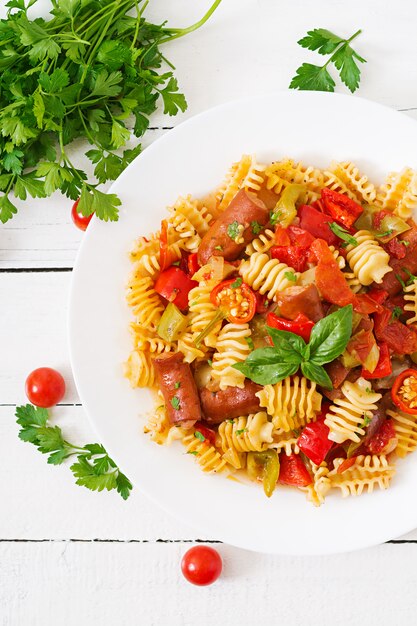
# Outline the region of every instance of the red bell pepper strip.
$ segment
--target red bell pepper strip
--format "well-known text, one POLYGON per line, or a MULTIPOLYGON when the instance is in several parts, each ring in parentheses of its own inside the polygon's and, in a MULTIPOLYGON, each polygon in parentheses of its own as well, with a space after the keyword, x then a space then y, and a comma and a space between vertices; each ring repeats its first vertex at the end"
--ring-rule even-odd
POLYGON ((392 365, 388 346, 386 342, 381 342, 377 345, 379 346, 380 354, 379 360, 375 370, 372 373, 364 368, 362 368, 361 376, 367 380, 374 379, 384 378, 392 373, 392 365))
POLYGON ((392 419, 387 419, 382 424, 378 431, 365 445, 367 452, 371 454, 387 454, 393 450, 396 446, 397 441, 392 441, 396 439, 396 432, 392 419))
POLYGON ((160 269, 162 273, 165 270, 171 265, 172 261, 168 243, 168 224, 166 220, 161 220, 161 229, 159 246, 160 258, 160 269))
POLYGON ((302 272, 307 269, 308 249, 296 246, 274 246, 270 249, 271 257, 276 259, 292 268, 297 272, 302 272))
POLYGON ((296 454, 287 455, 284 450, 280 455, 280 464, 279 483, 289 485, 303 487, 310 485, 312 483, 312 479, 300 456, 296 454))
POLYGON ((350 468, 355 464, 357 457, 353 456, 349 458, 344 460, 339 466, 336 473, 340 474, 344 473, 346 471, 350 468))
POLYGON ((247 284, 243 283, 241 278, 239 277, 223 281, 214 288, 210 295, 210 299, 213 305, 217 307, 224 313, 223 317, 227 317, 230 322, 240 324, 249 322, 255 315, 257 303, 255 294, 247 284))
POLYGON ((194 287, 198 285, 198 282, 191 280, 184 271, 177 267, 171 266, 166 271, 161 272, 155 284, 155 291, 164 298, 170 302, 173 302, 180 310, 184 310, 188 308, 188 295, 190 290, 194 287))
POLYGON ((295 245, 304 248, 309 248, 313 242, 314 238, 311 233, 299 227, 294 225, 290 225, 287 230, 289 234, 290 240, 292 245, 295 245))
POLYGON ((324 416, 315 422, 311 423, 304 427, 297 442, 300 449, 311 461, 317 465, 319 465, 324 461, 334 442, 328 440, 329 428, 324 422, 325 418, 324 416))
POLYGON ((355 295, 350 289, 345 277, 334 258, 332 253, 327 243, 322 239, 316 239, 313 243, 310 249, 311 256, 317 259, 318 262, 316 270, 316 285, 323 298, 330 303, 344 306, 355 302, 355 295))
POLYGON ((407 369, 398 375, 391 390, 391 398, 396 406, 405 413, 412 415, 417 415, 417 370, 413 369, 407 369))
POLYGON ((323 239, 330 245, 336 245, 339 241, 337 236, 333 233, 329 227, 329 224, 332 220, 329 216, 322 213, 311 205, 303 205, 298 208, 298 215, 300 219, 300 225, 302 229, 310 233, 314 237, 323 239))
POLYGON ((278 246, 290 246, 291 242, 288 229, 277 226, 275 232, 275 244, 278 246))
POLYGON ((282 330, 296 334, 303 338, 307 343, 310 339, 311 332, 315 323, 302 313, 299 313, 294 320, 290 320, 282 318, 271 312, 267 316, 267 325, 278 330, 282 330))
POLYGON ((191 277, 200 269, 200 266, 198 262, 198 253, 193 253, 189 254, 187 262, 188 266, 188 272, 191 277))
POLYGON ((347 196, 324 187, 321 192, 321 198, 323 202, 325 211, 337 222, 350 229, 363 211, 362 206, 352 200, 347 196))

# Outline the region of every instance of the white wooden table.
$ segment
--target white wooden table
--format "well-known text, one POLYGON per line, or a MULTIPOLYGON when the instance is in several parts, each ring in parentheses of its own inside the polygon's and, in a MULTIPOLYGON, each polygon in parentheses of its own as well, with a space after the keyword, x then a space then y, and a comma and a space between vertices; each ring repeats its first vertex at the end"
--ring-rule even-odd
MULTIPOLYGON (((216 541, 216 537, 201 537, 148 502, 137 484, 127 503, 114 493, 92 493, 75 485, 68 467, 51 467, 33 447, 18 440, 14 414, 15 405, 25 402, 24 381, 29 371, 41 365, 54 366, 66 375, 68 390, 64 404, 54 411, 59 423, 74 441, 87 443, 96 439, 81 405, 71 376, 66 337, 67 299, 73 264, 82 235, 70 222, 70 202, 58 195, 47 200, 28 200, 13 220, 0 229, 1 366, 0 371, 0 626, 56 626, 197 625, 308 624, 312 626, 416 624, 417 530, 400 540, 357 553, 328 557, 272 557, 218 545, 225 562, 223 578, 210 588, 191 587, 179 574, 180 555, 196 540, 216 541)), ((153 142, 170 126, 213 105, 248 95, 285 89, 300 62, 317 58, 295 44, 312 27, 325 27, 347 37, 361 27, 364 33, 355 43, 359 53, 367 58, 359 95, 387 104, 417 119, 417 40, 415 33, 417 6, 413 0, 370 0, 327 0, 225 0, 205 29, 167 45, 166 54, 177 66, 176 74, 190 104, 185 114, 172 119, 156 113, 144 144, 153 142)), ((153 1, 147 15, 157 19, 168 18, 171 25, 188 25, 200 16, 211 0, 153 1)), ((5 15, 4 0, 0 8, 1 15, 5 15)), ((41 0, 38 11, 48 4, 41 0)))

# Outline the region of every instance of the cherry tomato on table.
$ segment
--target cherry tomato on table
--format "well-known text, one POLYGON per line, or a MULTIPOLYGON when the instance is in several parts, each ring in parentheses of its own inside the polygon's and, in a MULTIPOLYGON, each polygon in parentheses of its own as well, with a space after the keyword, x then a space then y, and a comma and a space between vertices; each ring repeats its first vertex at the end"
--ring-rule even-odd
POLYGON ((26 379, 25 388, 26 395, 31 403, 38 407, 47 408, 51 407, 59 402, 65 396, 65 381, 61 374, 52 368, 44 367, 33 370, 26 379))
POLYGON ((218 552, 209 546, 200 545, 202 546, 196 546, 188 550, 184 555, 181 562, 181 569, 184 576, 190 583, 200 586, 210 585, 218 579, 222 571, 222 559, 218 552))
POLYGON ((80 212, 78 210, 79 199, 72 205, 71 216, 75 226, 84 231, 86 230, 93 216, 93 214, 86 217, 80 212))

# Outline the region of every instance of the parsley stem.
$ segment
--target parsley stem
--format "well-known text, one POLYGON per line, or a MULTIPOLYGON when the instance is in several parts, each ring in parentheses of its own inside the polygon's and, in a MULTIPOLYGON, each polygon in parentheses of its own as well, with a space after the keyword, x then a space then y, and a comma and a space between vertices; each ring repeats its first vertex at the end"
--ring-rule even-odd
POLYGON ((362 31, 361 28, 357 31, 348 39, 343 40, 337 48, 331 57, 329 57, 328 61, 322 66, 322 70, 323 69, 327 68, 328 64, 334 61, 334 58, 338 56, 337 55, 340 49, 344 46, 346 46, 358 36, 362 31))
POLYGON ((190 26, 186 28, 181 29, 175 28, 167 29, 167 32, 174 34, 160 40, 161 44, 181 37, 196 30, 202 26, 210 17, 214 12, 221 2, 223 0, 216 0, 211 6, 204 16, 197 22, 190 26))

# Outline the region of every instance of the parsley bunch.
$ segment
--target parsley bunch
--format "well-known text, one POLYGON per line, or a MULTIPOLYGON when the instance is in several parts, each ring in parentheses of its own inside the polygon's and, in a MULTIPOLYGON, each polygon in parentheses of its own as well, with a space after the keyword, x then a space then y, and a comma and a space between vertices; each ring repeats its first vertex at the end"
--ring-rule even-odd
POLYGON ((132 485, 128 478, 122 473, 115 463, 108 455, 104 447, 99 444, 88 444, 83 447, 75 446, 64 439, 61 430, 58 426, 48 426, 49 415, 46 409, 27 404, 23 406, 16 407, 16 414, 17 422, 21 427, 19 438, 24 441, 34 444, 41 453, 48 454, 48 463, 56 465, 60 464, 69 457, 76 456, 77 461, 69 467, 77 479, 76 484, 94 491, 111 490, 115 488, 124 500, 129 497, 132 485))
POLYGON ((319 66, 304 62, 297 70, 290 84, 290 88, 302 90, 312 90, 334 92, 335 82, 327 68, 331 63, 338 70, 340 78, 352 93, 359 87, 360 77, 360 69, 357 62, 363 63, 367 61, 352 49, 350 43, 363 31, 359 30, 348 39, 344 39, 325 29, 315 29, 308 32, 306 36, 298 41, 299 45, 310 50, 315 51, 322 55, 331 55, 323 66, 319 66))
POLYGON ((171 71, 162 71, 163 62, 173 69, 160 50, 160 45, 197 29, 209 18, 221 1, 216 0, 200 21, 186 29, 176 29, 147 22, 142 13, 150 0, 53 0, 50 19, 29 19, 28 10, 38 0, 9 0, 7 19, 0 21, 0 218, 4 224, 18 211, 9 194, 25 201, 28 196, 43 198, 59 190, 73 200, 80 198, 78 210, 87 217, 94 212, 103 220, 117 220, 120 201, 116 194, 105 194, 97 188, 99 183, 116 179, 124 169, 141 151, 141 145, 122 150, 131 136, 130 121, 133 125, 133 135, 139 139, 149 127, 149 116, 156 110, 158 102, 162 98, 165 113, 172 116, 186 109, 187 103, 171 71), (86 173, 70 159, 66 147, 78 138, 84 138, 93 148, 85 153, 95 166, 94 173, 97 182, 88 182, 86 173))

